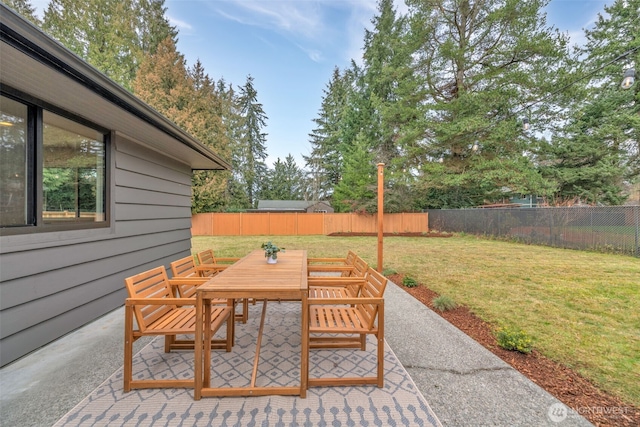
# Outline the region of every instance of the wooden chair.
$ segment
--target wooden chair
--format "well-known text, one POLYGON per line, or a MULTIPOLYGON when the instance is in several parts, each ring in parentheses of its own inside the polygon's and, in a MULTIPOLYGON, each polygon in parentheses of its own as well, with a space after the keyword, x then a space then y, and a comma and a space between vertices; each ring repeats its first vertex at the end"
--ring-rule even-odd
POLYGON ((307 372, 308 386, 334 386, 375 384, 379 387, 383 387, 384 379, 384 302, 383 295, 388 280, 375 270, 369 269, 367 273, 367 279, 360 292, 360 296, 348 298, 308 298, 306 308, 309 312, 309 348, 346 348, 357 347, 362 350, 366 350, 366 342, 362 337, 369 334, 375 335, 377 339, 377 368, 375 377, 346 377, 324 378, 309 378, 309 371, 307 372))
POLYGON ((357 256, 353 251, 348 251, 346 258, 308 258, 307 263, 308 263, 307 270, 309 274, 314 273, 340 273, 340 275, 345 277, 349 276, 357 256))
POLYGON ((171 261, 170 266, 172 273, 172 277, 176 279, 190 279, 188 280, 181 280, 174 285, 178 292, 178 296, 184 298, 195 298, 197 286, 207 281, 211 277, 218 273, 219 270, 211 269, 207 270, 203 269, 199 271, 196 267, 194 260, 192 256, 188 256, 172 262, 171 261))
POLYGON ((365 282, 369 266, 362 258, 354 254, 355 258, 351 262, 351 268, 348 272, 348 275, 334 276, 309 276, 307 280, 309 288, 309 298, 339 298, 356 297, 359 295, 360 289, 365 282))
MULTIPOLYGON (((197 268, 208 269, 214 269, 221 271, 227 268, 232 264, 240 259, 235 257, 215 257, 213 249, 208 249, 197 253, 198 264, 197 268)), ((237 315, 236 320, 240 319, 242 323, 246 323, 248 319, 248 307, 249 299, 241 299, 243 310, 241 314, 237 315)), ((255 300, 253 302, 255 305, 255 300)))
MULTIPOLYGON (((184 298, 195 298, 197 287, 204 283, 219 272, 221 270, 215 269, 210 269, 205 266, 196 266, 192 256, 188 256, 175 261, 170 264, 172 275, 174 279, 179 279, 175 284, 173 279, 169 280, 170 284, 174 286, 178 292, 178 296, 184 298)), ((248 319, 248 303, 243 300, 243 309, 241 313, 235 313, 235 321, 240 321, 245 324, 248 319)), ((212 305, 227 304, 227 299, 212 299, 212 305)))
POLYGON ((239 260, 241 258, 237 258, 229 257, 224 258, 215 257, 214 253, 212 249, 208 249, 197 253, 197 257, 199 265, 208 268, 212 268, 216 269, 220 271, 225 269, 231 264, 239 260))
MULTIPOLYGON (((125 302, 124 382, 124 391, 128 392, 133 388, 170 388, 174 387, 189 388, 194 387, 194 379, 185 380, 169 379, 152 380, 148 379, 134 380, 132 371, 133 343, 142 336, 165 336, 165 353, 175 349, 194 349, 194 340, 176 339, 176 335, 195 335, 195 298, 175 298, 164 267, 161 266, 124 279, 129 297, 125 302), (134 327, 134 316, 136 323, 134 327)), ((227 326, 225 340, 211 340, 211 348, 224 348, 227 352, 231 351, 233 343, 233 322, 229 320, 233 314, 233 308, 230 302, 227 306, 212 306, 211 329, 215 334, 225 322, 227 326)))

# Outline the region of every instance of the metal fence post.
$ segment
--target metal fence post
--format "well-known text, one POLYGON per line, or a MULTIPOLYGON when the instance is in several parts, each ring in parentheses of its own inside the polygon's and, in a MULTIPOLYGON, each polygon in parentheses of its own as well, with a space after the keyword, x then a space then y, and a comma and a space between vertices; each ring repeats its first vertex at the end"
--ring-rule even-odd
POLYGON ((640 205, 636 207, 634 207, 635 217, 635 255, 636 257, 640 257, 640 205))

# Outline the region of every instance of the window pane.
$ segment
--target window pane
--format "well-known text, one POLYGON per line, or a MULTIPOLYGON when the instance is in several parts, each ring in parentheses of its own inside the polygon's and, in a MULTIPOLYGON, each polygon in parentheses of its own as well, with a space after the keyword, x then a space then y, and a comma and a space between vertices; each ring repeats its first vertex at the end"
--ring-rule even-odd
POLYGON ((43 219, 45 223, 55 223, 65 221, 105 221, 105 137, 102 133, 47 111, 43 111, 43 219))
POLYGON ((28 176, 27 155, 28 145, 27 141, 28 135, 28 106, 3 96, 0 96, 0 226, 21 226, 28 225, 28 176))

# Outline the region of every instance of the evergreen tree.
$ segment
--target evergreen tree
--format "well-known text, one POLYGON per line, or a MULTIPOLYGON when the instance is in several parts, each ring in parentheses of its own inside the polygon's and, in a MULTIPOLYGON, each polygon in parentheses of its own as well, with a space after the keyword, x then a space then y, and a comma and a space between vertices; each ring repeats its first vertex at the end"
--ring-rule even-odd
POLYGON ((12 9, 26 19, 30 21, 37 26, 41 26, 41 22, 35 14, 36 10, 29 0, 2 0, 8 7, 12 9))
POLYGON ((155 52, 159 43, 168 37, 175 39, 177 33, 164 16, 164 0, 51 0, 44 14, 43 29, 83 59, 97 68, 124 87, 130 90, 138 68, 145 55, 155 52))
POLYGON ((279 157, 274 164, 274 168, 269 170, 267 174, 267 178, 262 182, 261 198, 268 200, 303 200, 306 193, 306 180, 304 172, 298 167, 293 157, 290 153, 283 162, 279 157))
POLYGON ((564 74, 559 71, 566 61, 566 37, 548 27, 542 10, 547 0, 518 1, 504 0, 408 0, 411 10, 411 37, 420 44, 416 54, 416 71, 425 81, 425 96, 423 103, 427 108, 421 123, 422 133, 419 143, 412 145, 412 155, 422 161, 419 187, 433 199, 425 202, 425 207, 463 207, 499 200, 512 193, 547 195, 551 186, 535 169, 531 156, 538 142, 533 133, 524 133, 516 115, 525 114, 541 130, 555 117, 552 113, 554 100, 552 96, 564 74), (546 103, 536 102, 546 97, 546 103))
POLYGON ((345 157, 345 163, 344 172, 342 178, 335 188, 332 200, 332 205, 337 212, 365 212, 372 213, 377 211, 377 205, 375 201, 377 185, 377 170, 374 160, 374 156, 368 146, 364 133, 360 133, 355 143, 345 157))
POLYGON ((342 74, 336 66, 333 72, 331 80, 324 91, 319 116, 312 121, 317 125, 310 135, 311 154, 303 157, 310 172, 310 179, 312 183, 312 192, 311 199, 316 200, 322 200, 331 196, 334 187, 340 180, 343 162, 341 127, 344 125, 343 118, 349 93, 352 89, 351 82, 346 74, 342 74))
MULTIPOLYGON (((194 95, 188 107, 190 114, 186 119, 183 125, 185 130, 196 137, 213 151, 224 158, 230 158, 230 145, 223 120, 223 98, 217 92, 216 85, 205 72, 199 59, 188 72, 191 81, 193 85, 194 95)), ((226 197, 227 180, 230 174, 226 172, 202 170, 193 172, 192 181, 192 209, 194 213, 219 211, 223 210, 227 202, 226 197)))
POLYGON ((177 51, 174 41, 169 37, 159 45, 155 54, 147 56, 141 65, 133 86, 134 92, 139 98, 155 108, 159 112, 172 120, 179 125, 186 120, 191 112, 188 108, 189 103, 194 97, 194 86, 187 71, 186 62, 183 56, 177 51))
POLYGON ((260 182, 266 177, 267 167, 265 163, 266 155, 266 134, 261 131, 266 125, 267 117, 263 110, 262 105, 257 99, 257 92, 253 85, 253 78, 248 76, 245 85, 240 88, 238 103, 241 118, 241 122, 238 131, 238 146, 231 161, 238 181, 245 187, 249 208, 255 208, 259 197, 260 182))
POLYGON ((374 26, 373 31, 365 30, 363 60, 364 60, 362 77, 365 96, 371 102, 371 112, 369 130, 367 136, 370 140, 369 144, 377 153, 378 161, 389 165, 399 154, 397 140, 400 128, 404 123, 396 112, 400 100, 399 87, 413 76, 408 67, 411 63, 411 54, 403 46, 404 19, 398 19, 393 8, 393 0, 379 0, 378 7, 378 14, 371 20, 374 26))
POLYGON ((241 177, 237 169, 242 153, 241 135, 242 117, 240 113, 239 98, 231 84, 227 85, 223 78, 217 82, 217 92, 221 101, 221 116, 225 126, 226 138, 229 142, 228 152, 229 152, 232 165, 232 171, 227 178, 226 203, 225 210, 233 212, 242 211, 251 207, 245 185, 241 181, 241 177))
POLYGON ((622 71, 627 67, 639 69, 640 63, 640 27, 637 22, 640 9, 640 0, 618 1, 610 6, 605 6, 606 16, 600 15, 593 30, 586 30, 587 44, 577 52, 583 59, 577 74, 578 83, 587 82, 584 87, 577 85, 581 95, 576 97, 568 124, 558 131, 542 156, 541 172, 555 180, 558 186, 552 197, 552 203, 561 204, 567 201, 579 200, 588 203, 620 204, 626 200, 623 191, 625 181, 637 179, 640 169, 640 85, 636 84, 629 90, 621 90, 622 71))
MULTIPOLYGON (((149 55, 146 60, 142 63, 134 84, 136 95, 159 111, 220 156, 230 158, 231 154, 231 147, 223 117, 225 113, 225 93, 220 94, 214 81, 205 73, 204 68, 199 60, 188 70, 184 58, 176 49, 173 39, 168 37, 157 49, 155 54, 149 55)), ((217 171, 194 171, 192 178, 192 213, 219 211, 224 210, 229 202, 227 190, 230 173, 217 171)))

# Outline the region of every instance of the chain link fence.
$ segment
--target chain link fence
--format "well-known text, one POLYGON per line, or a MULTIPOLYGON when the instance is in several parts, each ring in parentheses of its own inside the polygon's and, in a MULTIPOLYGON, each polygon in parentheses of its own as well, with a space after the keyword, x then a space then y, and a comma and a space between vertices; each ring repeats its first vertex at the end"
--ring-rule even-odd
POLYGON ((428 210, 429 218, 429 228, 434 230, 492 236, 532 244, 538 244, 566 248, 624 254, 640 257, 640 206, 615 206, 613 207, 515 208, 428 210))

